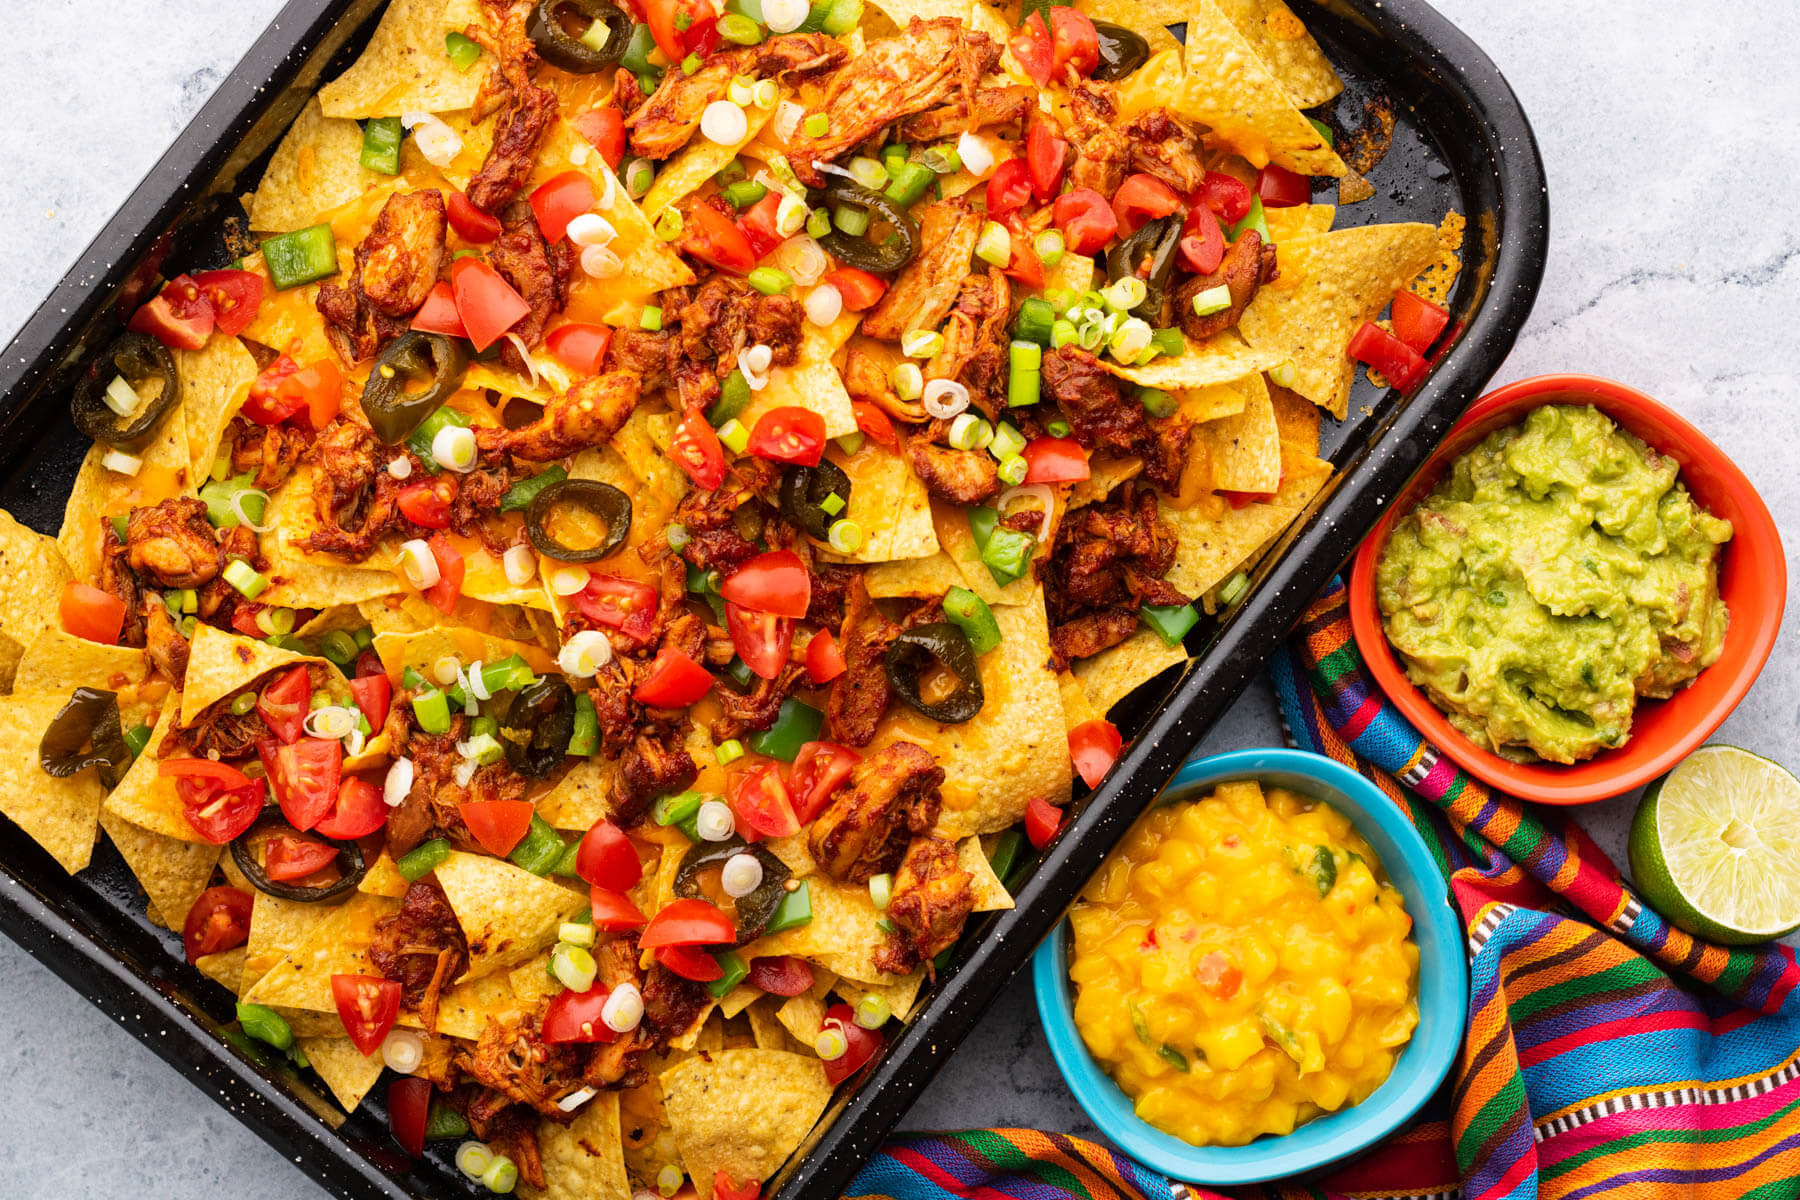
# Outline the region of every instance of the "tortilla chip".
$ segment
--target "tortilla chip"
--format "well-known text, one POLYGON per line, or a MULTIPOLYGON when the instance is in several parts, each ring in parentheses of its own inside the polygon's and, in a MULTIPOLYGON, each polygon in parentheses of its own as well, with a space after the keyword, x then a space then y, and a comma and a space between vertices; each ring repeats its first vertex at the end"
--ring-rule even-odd
POLYGON ((1466 232, 1466 218, 1460 213, 1452 211, 1445 214, 1438 227, 1438 250, 1435 260, 1410 284, 1410 290, 1425 299, 1442 307, 1449 306, 1453 289, 1461 269, 1460 251, 1466 232))
MULTIPOLYGON (((871 965, 874 957, 888 942, 888 934, 878 926, 883 918, 864 887, 842 884, 821 873, 805 878, 814 919, 809 923, 760 938, 738 952, 747 961, 758 956, 791 955, 821 962, 821 955, 831 954, 854 964, 851 972, 857 977, 882 974, 871 965)), ((845 974, 834 964, 830 969, 837 974, 845 974)))
POLYGON ((0 810, 72 874, 89 864, 105 790, 93 768, 65 778, 51 777, 41 767, 36 747, 55 716, 70 700, 70 689, 36 692, 17 692, 0 698, 0 744, 12 748, 0 782, 0 810))
MULTIPOLYGON (((1187 0, 1079 0, 1074 6, 1092 19, 1111 21, 1148 37, 1152 31, 1160 30, 1167 36, 1167 26, 1185 23, 1191 6, 1187 0)), ((1152 53, 1157 53, 1160 47, 1152 45, 1152 53)))
POLYGON ((29 643, 18 662, 13 687, 19 691, 52 691, 86 685, 122 693, 120 700, 127 727, 131 726, 129 690, 144 682, 149 672, 149 663, 143 649, 87 641, 56 628, 44 632, 29 643))
POLYGON ((401 875, 391 854, 385 848, 380 855, 370 864, 358 886, 358 891, 394 898, 403 898, 411 882, 401 875))
POLYGON ((1063 706, 1065 726, 1070 731, 1089 721, 1103 718, 1105 713, 1093 705, 1079 678, 1071 671, 1058 672, 1058 684, 1063 706))
POLYGON ((1327 103, 1343 91, 1343 83, 1303 23, 1282 0, 1215 0, 1219 8, 1282 85, 1296 108, 1308 109, 1327 103))
POLYGON ((1209 490, 1273 494, 1279 486, 1282 472, 1279 434, 1269 390, 1260 374, 1249 376, 1238 385, 1248 401, 1240 413, 1203 423, 1194 429, 1194 452, 1205 452, 1210 471, 1209 490))
POLYGON ((1106 713, 1121 699, 1140 685, 1175 665, 1187 661, 1187 655, 1181 643, 1170 647, 1155 630, 1143 628, 1125 641, 1094 656, 1076 661, 1071 669, 1084 690, 1088 704, 1102 714, 1106 713))
POLYGON ((383 1056, 378 1053, 364 1056, 347 1037, 304 1037, 298 1039, 298 1044, 312 1068, 326 1084, 339 1104, 347 1111, 354 1111, 364 1096, 374 1087, 384 1068, 383 1056))
MULTIPOLYGON (((927 557, 875 564, 864 572, 865 585, 872 599, 941 597, 952 587, 966 586, 963 572, 944 550, 927 557)), ((991 574, 988 578, 991 587, 991 574)))
POLYGON ((330 559, 309 557, 301 544, 318 526, 313 504, 312 467, 304 463, 281 489, 274 493, 264 518, 273 528, 264 538, 265 552, 271 560, 271 585, 258 600, 273 607, 322 608, 340 604, 353 604, 402 592, 401 580, 392 571, 345 564, 330 559))
POLYGON ((392 0, 368 44, 356 62, 318 92, 318 100, 326 117, 357 119, 401 115, 408 112, 440 113, 471 108, 490 64, 481 62, 460 70, 446 55, 446 35, 483 22, 480 5, 474 0, 392 0))
POLYGON ((817 1057, 746 1047, 686 1059, 660 1075, 668 1124, 700 1200, 711 1200, 714 1175, 721 1170, 734 1182, 768 1179, 795 1150, 822 1114, 833 1090, 817 1057))
POLYGON ((825 554, 832 560, 862 563, 875 563, 929 556, 937 551, 939 545, 933 522, 930 498, 923 484, 904 459, 867 438, 855 454, 846 454, 834 444, 828 448, 825 456, 842 468, 850 480, 849 503, 841 518, 855 521, 865 533, 862 545, 852 555, 825 554))
POLYGON ((766 993, 747 983, 740 983, 718 1001, 717 1011, 725 1018, 736 1018, 766 993))
POLYGON ((371 189, 389 185, 390 177, 363 167, 360 161, 363 133, 356 120, 327 118, 316 97, 309 99, 273 154, 247 207, 251 229, 264 233, 286 232, 316 223, 322 213, 349 203, 371 189))
POLYGON ((830 362, 859 325, 861 314, 845 313, 830 326, 820 327, 806 322, 801 346, 794 364, 771 368, 766 386, 754 395, 748 407, 738 418, 746 429, 754 430, 758 419, 772 408, 795 405, 806 408, 824 418, 826 437, 834 438, 856 431, 857 427, 850 397, 838 369, 830 362))
POLYGON ((1330 464, 1315 459, 1315 464, 1287 472, 1274 499, 1234 508, 1216 497, 1179 510, 1160 503, 1161 515, 1179 537, 1177 561, 1165 577, 1176 588, 1192 596, 1204 593, 1229 576, 1252 551, 1284 530, 1316 494, 1330 474, 1330 464))
POLYGON ((136 475, 120 475, 101 465, 109 447, 99 444, 90 447, 74 482, 57 539, 58 548, 76 580, 94 580, 99 578, 107 518, 125 514, 133 507, 152 506, 168 498, 193 495, 194 490, 190 467, 185 405, 178 402, 149 436, 145 446, 132 452, 143 460, 136 475))
POLYGON ((245 946, 237 946, 232 949, 197 958, 194 965, 204 974, 236 995, 241 991, 244 965, 247 954, 245 946))
POLYGON ((603 762, 590 758, 579 761, 546 793, 536 800, 536 813, 553 827, 560 830, 584 832, 601 819, 611 815, 611 776, 603 762))
MULTIPOLYGON (((252 943, 246 962, 246 1002, 263 1004, 274 1008, 335 1015, 337 1011, 330 980, 333 974, 380 974, 369 961, 367 951, 372 942, 376 923, 399 910, 399 901, 359 892, 321 916, 294 919, 295 933, 303 920, 310 928, 304 941, 285 955, 252 984, 247 977, 256 969, 257 949, 252 943)), ((258 917, 253 910, 252 942, 258 917)), ((411 1014, 402 1013, 400 1023, 407 1024, 411 1014)), ((264 897, 259 893, 256 901, 259 908, 264 897)), ((309 1035, 317 1025, 305 1029, 309 1035)))
POLYGON ((671 160, 663 164, 649 191, 642 199, 641 208, 645 215, 653 220, 663 210, 677 203, 713 178, 742 151, 745 146, 759 135, 775 112, 777 104, 764 109, 750 105, 745 107, 747 131, 743 138, 733 144, 721 144, 704 137, 693 139, 671 160))
POLYGON ((98 820, 149 898, 154 913, 160 914, 166 927, 180 930, 194 901, 207 887, 223 851, 222 846, 181 840, 138 827, 125 820, 103 813, 98 820))
POLYGON ((910 1015, 924 981, 924 971, 920 969, 886 984, 866 984, 843 978, 837 979, 833 986, 834 991, 853 1007, 867 995, 879 995, 887 1002, 894 1018, 903 1021, 910 1015))
POLYGON ((1291 457, 1303 460, 1316 458, 1320 442, 1321 416, 1318 407, 1292 391, 1275 385, 1269 385, 1270 398, 1285 459, 1291 457))
POLYGON ((585 894, 533 874, 506 861, 487 856, 453 851, 434 873, 468 940, 469 966, 457 982, 473 980, 513 966, 532 957, 556 941, 560 926, 586 906, 585 894))
POLYGON ((1250 374, 1268 369, 1279 361, 1267 351, 1254 348, 1227 330, 1201 343, 1184 338, 1185 350, 1180 356, 1159 356, 1146 365, 1128 367, 1120 364, 1109 355, 1099 360, 1108 371, 1141 387, 1161 389, 1173 393, 1236 381, 1250 374))
POLYGON ((259 372, 255 360, 238 338, 211 337, 200 351, 174 350, 174 355, 181 378, 189 441, 192 478, 198 481, 207 477, 228 420, 239 410, 259 372))
POLYGON ((1438 235, 1435 227, 1421 222, 1353 227, 1281 244, 1281 279, 1257 292, 1237 326, 1243 337, 1275 362, 1291 361, 1297 373, 1293 389, 1341 419, 1346 415, 1355 366, 1345 353, 1350 337, 1363 322, 1373 319, 1390 303, 1393 293, 1407 284, 1437 257, 1438 235))
MULTIPOLYGON (((932 501, 932 510, 934 526, 941 549, 962 577, 956 582, 974 592, 992 607, 1009 607, 1033 603, 1040 592, 1032 571, 1003 585, 998 583, 989 567, 982 562, 965 507, 944 501, 932 501)), ((1058 496, 1057 511, 1049 536, 1041 539, 1034 553, 1034 562, 1048 555, 1055 538, 1054 526, 1059 521, 1063 507, 1059 489, 1052 489, 1058 496)))
POLYGON ((993 870, 991 863, 978 837, 970 837, 958 841, 957 854, 959 865, 971 875, 970 892, 975 901, 972 911, 977 913, 1010 909, 1014 907, 1013 899, 993 870))
POLYGON ((171 691, 154 723, 150 740, 118 783, 104 798, 105 812, 139 827, 174 839, 191 842, 207 842, 187 821, 173 779, 158 774, 162 744, 178 721, 181 693, 171 691))
POLYGON ((27 650, 44 635, 56 634, 73 642, 81 641, 61 633, 57 606, 58 598, 72 574, 54 540, 23 525, 0 509, 0 575, 8 584, 0 594, 0 692, 16 685, 15 671, 27 650))
POLYGON ((1329 204, 1306 204, 1286 207, 1264 208, 1264 219, 1272 241, 1279 246, 1287 241, 1302 237, 1319 235, 1330 231, 1335 217, 1336 207, 1329 204))
POLYGON ((239 995, 246 993, 281 961, 304 946, 335 911, 331 906, 279 899, 259 890, 252 890, 253 905, 239 995))
POLYGON ((520 1193, 552 1200, 630 1200, 632 1193, 623 1155, 619 1092, 610 1090, 601 1092, 580 1109, 572 1122, 566 1126, 548 1121, 540 1122, 537 1136, 547 1185, 543 1190, 521 1185, 520 1193))
POLYGON ((759 993, 757 1001, 745 1009, 745 1015, 751 1026, 752 1035, 758 1048, 801 1054, 811 1053, 810 1048, 795 1038, 777 1016, 776 998, 759 993))
POLYGON ((811 1045, 822 1028, 826 1007, 824 1000, 807 992, 787 999, 775 1013, 777 1019, 790 1036, 803 1045, 811 1045))
POLYGON ((898 29, 905 30, 912 19, 930 20, 939 17, 950 16, 967 23, 971 13, 971 0, 873 0, 875 6, 892 21, 898 29))
MULTIPOLYGON (((190 725, 211 705, 268 673, 298 665, 319 664, 327 668, 332 680, 342 680, 335 668, 324 658, 306 655, 204 624, 198 624, 192 638, 179 718, 183 726, 190 725)), ((341 690, 346 704, 351 702, 346 684, 341 690)))
POLYGON ((1187 21, 1185 39, 1185 71, 1169 108, 1210 128, 1208 142, 1222 144, 1259 168, 1270 162, 1308 176, 1344 176, 1349 170, 1328 142, 1298 109, 1283 85, 1214 0, 1195 0, 1187 21))

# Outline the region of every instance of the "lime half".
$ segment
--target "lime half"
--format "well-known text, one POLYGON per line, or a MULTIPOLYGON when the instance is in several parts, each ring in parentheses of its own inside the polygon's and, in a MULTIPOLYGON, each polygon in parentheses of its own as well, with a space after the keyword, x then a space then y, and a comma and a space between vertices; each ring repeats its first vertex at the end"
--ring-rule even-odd
POLYGON ((1628 850, 1633 876, 1644 899, 1676 925, 1699 936, 1725 944, 1745 944, 1779 937, 1800 928, 1800 780, 1775 762, 1729 745, 1704 745, 1646 790, 1630 831, 1628 850))

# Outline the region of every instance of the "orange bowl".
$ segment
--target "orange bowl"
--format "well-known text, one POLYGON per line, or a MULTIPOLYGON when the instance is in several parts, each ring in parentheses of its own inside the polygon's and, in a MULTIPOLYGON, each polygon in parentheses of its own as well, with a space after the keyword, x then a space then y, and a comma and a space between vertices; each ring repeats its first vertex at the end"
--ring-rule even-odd
POLYGON ((1611 380, 1559 373, 1509 383, 1481 398, 1468 410, 1363 541, 1353 561, 1349 596, 1354 638, 1376 684, 1424 736, 1471 774, 1506 793, 1549 804, 1585 804, 1618 795, 1659 777, 1706 740, 1740 702, 1766 662, 1778 632, 1785 603, 1786 565, 1778 530, 1764 502, 1738 467, 1692 424, 1645 394, 1611 380), (1376 566, 1394 523, 1423 499, 1457 457, 1494 431, 1521 422, 1530 410, 1546 404, 1591 405, 1681 467, 1681 479, 1702 506, 1733 523, 1733 538, 1722 550, 1720 589, 1731 616, 1720 659, 1668 700, 1640 702, 1626 743, 1579 764, 1515 763, 1474 745, 1455 729, 1428 697, 1411 683, 1383 631, 1377 599, 1376 566))

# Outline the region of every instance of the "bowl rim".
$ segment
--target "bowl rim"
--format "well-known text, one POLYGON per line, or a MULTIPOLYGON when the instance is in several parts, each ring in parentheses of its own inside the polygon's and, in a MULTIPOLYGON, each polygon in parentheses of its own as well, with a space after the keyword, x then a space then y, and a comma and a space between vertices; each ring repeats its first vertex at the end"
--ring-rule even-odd
POLYGON ((1308 1172, 1356 1154, 1388 1136, 1416 1114, 1447 1077, 1461 1047, 1469 992, 1465 934, 1442 875, 1422 836, 1404 812, 1371 782, 1334 759, 1298 749, 1269 748, 1232 751, 1187 761, 1164 792, 1178 800, 1191 799, 1215 784, 1242 779, 1273 782, 1334 805, 1372 843, 1413 917, 1413 937, 1420 949, 1419 1026, 1386 1080, 1363 1103, 1316 1118, 1287 1135, 1261 1137, 1242 1146, 1195 1147, 1137 1118, 1129 1100, 1092 1057, 1074 1024, 1072 990, 1069 983, 1066 915, 1034 953, 1033 976, 1038 1011, 1053 1057, 1074 1097, 1103 1134, 1135 1159, 1184 1182, 1213 1186, 1252 1183, 1308 1172))
POLYGON ((1356 550, 1349 577, 1349 603, 1353 637, 1375 684, 1429 742, 1476 778, 1511 795, 1551 805, 1584 805, 1624 794, 1661 776, 1707 740, 1743 699, 1765 665, 1779 632, 1785 604, 1786 564, 1778 528, 1759 492, 1730 457, 1681 414, 1631 386, 1599 376, 1559 373, 1527 377, 1495 389, 1476 400, 1395 498, 1356 550), (1451 460, 1488 432, 1515 421, 1537 406, 1578 401, 1590 404, 1660 451, 1680 461, 1683 477, 1703 479, 1733 503, 1733 540, 1724 550, 1755 556, 1758 568, 1747 587, 1755 602, 1732 608, 1732 631, 1745 630, 1741 656, 1735 653, 1722 693, 1708 702, 1688 687, 1655 704, 1682 713, 1679 731, 1655 740, 1635 735, 1625 743, 1578 764, 1515 763, 1472 744, 1409 678, 1384 634, 1376 600, 1376 567, 1393 527, 1439 479, 1451 460), (1653 422, 1664 436, 1647 437, 1632 424, 1653 422))

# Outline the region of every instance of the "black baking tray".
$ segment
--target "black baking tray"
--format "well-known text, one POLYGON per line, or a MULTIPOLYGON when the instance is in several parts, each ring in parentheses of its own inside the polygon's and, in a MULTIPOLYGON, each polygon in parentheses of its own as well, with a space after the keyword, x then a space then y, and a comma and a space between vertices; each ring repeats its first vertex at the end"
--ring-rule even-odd
MULTIPOLYGON (((909 1024, 767 1191, 778 1200, 836 1196, 1017 972, 1109 851, 1259 669, 1302 610, 1502 362, 1530 310, 1543 273, 1549 223, 1543 166, 1522 107, 1492 62, 1462 33, 1421 0, 1293 0, 1349 85, 1330 118, 1341 131, 1360 126, 1386 97, 1397 111, 1391 150, 1370 176, 1375 196, 1340 213, 1339 225, 1402 219, 1434 220, 1449 207, 1467 216, 1462 273, 1451 301, 1452 333, 1426 382, 1405 400, 1359 380, 1345 423, 1327 422, 1325 449, 1339 470, 1255 576, 1243 601, 1190 636, 1191 667, 1139 689, 1119 719, 1131 745, 1102 788, 1072 805, 1073 820, 1034 866, 1010 911, 979 916, 909 1024)), ((379 0, 291 0, 0 356, 0 504, 35 528, 53 533, 86 444, 70 426, 66 400, 70 368, 114 331, 168 255, 192 239, 209 196, 244 194, 307 96, 345 64, 370 33, 379 0)), ((389 1198, 486 1194, 457 1173, 444 1146, 414 1165, 393 1148, 378 1088, 347 1121, 303 1078, 270 1072, 232 1048, 219 1031, 232 1017, 231 996, 184 963, 177 937, 150 925, 129 871, 104 839, 90 868, 72 879, 15 827, 0 817, 0 929, 336 1195, 389 1198)))

